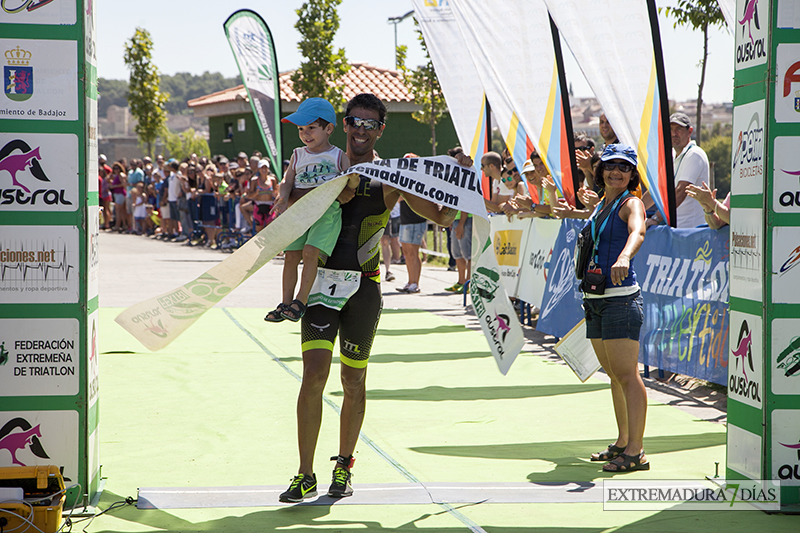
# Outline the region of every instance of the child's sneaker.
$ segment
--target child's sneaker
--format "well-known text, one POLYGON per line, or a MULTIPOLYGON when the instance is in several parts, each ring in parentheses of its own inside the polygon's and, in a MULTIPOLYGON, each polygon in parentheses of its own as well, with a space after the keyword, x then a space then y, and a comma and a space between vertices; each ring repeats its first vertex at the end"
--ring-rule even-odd
POLYGON ((309 476, 303 474, 299 474, 293 478, 289 488, 279 496, 279 501, 287 503, 297 503, 317 496, 317 483, 314 473, 309 476))

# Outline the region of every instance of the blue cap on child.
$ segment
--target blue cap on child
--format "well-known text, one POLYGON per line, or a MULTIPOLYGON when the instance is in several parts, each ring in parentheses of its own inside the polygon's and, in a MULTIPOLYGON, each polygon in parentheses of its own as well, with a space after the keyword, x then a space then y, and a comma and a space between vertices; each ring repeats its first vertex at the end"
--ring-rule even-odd
POLYGON ((331 103, 325 99, 316 97, 305 99, 299 106, 297 111, 283 118, 281 122, 294 124, 298 126, 305 126, 310 124, 320 118, 330 123, 336 123, 336 114, 331 103))

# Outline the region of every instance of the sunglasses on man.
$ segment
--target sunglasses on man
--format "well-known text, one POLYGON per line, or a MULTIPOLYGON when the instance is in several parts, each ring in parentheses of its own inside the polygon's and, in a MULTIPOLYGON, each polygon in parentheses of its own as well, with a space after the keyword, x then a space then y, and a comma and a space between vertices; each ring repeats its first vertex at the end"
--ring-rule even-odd
POLYGON ((351 116, 346 116, 344 119, 347 125, 356 129, 363 127, 367 131, 375 130, 380 128, 384 123, 380 121, 373 119, 368 119, 351 116))

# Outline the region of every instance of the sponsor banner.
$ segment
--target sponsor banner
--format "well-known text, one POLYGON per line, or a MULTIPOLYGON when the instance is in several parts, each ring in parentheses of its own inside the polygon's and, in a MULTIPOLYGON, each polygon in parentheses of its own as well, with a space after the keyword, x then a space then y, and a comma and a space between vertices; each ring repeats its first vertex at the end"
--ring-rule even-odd
POLYGON ((94 4, 96 0, 83 0, 82 13, 84 20, 85 61, 94 66, 97 65, 96 38, 96 28, 94 4))
MULTIPOLYGON (((75 211, 79 208, 78 137, 72 134, 0 133, 0 212, 9 211, 39 211, 56 212, 75 211)), ((98 183, 95 178, 94 183, 96 191, 98 183)))
POLYGON ((510 220, 506 215, 490 216, 492 241, 497 262, 499 266, 502 281, 508 295, 516 298, 518 294, 518 288, 521 278, 522 264, 530 228, 530 219, 519 220, 515 217, 510 220))
POLYGON ((73 396, 79 393, 80 359, 79 321, 75 319, 9 319, 0 321, 0 384, 0 396, 16 397, 27 396, 73 396))
POLYGON ((561 220, 536 218, 531 220, 530 228, 523 258, 518 291, 518 297, 524 301, 541 308, 541 304, 550 269, 555 242, 558 236, 561 225, 561 220))
POLYGON ((772 353, 774 361, 770 362, 771 372, 771 386, 773 394, 790 395, 800 394, 800 319, 773 319, 772 324, 772 353))
POLYGON ((763 256, 763 209, 748 209, 740 208, 731 211, 730 237, 730 296, 762 302, 763 274, 764 263, 763 256))
POLYGON ((0 39, 0 50, 3 54, 3 84, 4 97, 0 97, 0 119, 37 120, 78 120, 78 78, 77 41, 9 39, 0 39))
POLYGON ((762 320, 760 316, 751 315, 735 311, 730 311, 730 349, 728 365, 728 397, 761 410, 763 403, 764 386, 763 375, 763 335, 762 320))
POLYGON ((731 193, 732 195, 753 194, 763 194, 764 184, 765 130, 765 99, 735 107, 733 113, 733 132, 731 193))
POLYGON ((772 477, 780 480, 783 486, 795 486, 800 485, 800 410, 774 409, 771 416, 771 437, 772 477))
POLYGON ((777 44, 776 59, 777 81, 775 85, 775 121, 779 123, 793 123, 800 122, 800 44, 796 43, 789 44, 777 44))
POLYGON ((773 178, 774 182, 773 193, 773 208, 776 213, 800 213, 800 160, 797 156, 800 152, 800 137, 776 137, 774 141, 773 164, 773 178))
POLYGON ((726 463, 727 467, 745 476, 750 479, 758 479, 761 475, 761 467, 762 437, 739 427, 728 421, 727 428, 728 437, 727 446, 726 463))
POLYGON ((470 298, 477 317, 499 369, 504 376, 507 372, 526 342, 515 311, 502 285, 500 271, 496 258, 489 248, 492 242, 487 239, 490 229, 490 222, 484 218, 473 217, 473 230, 479 242, 487 243, 480 253, 473 255, 472 270, 469 286, 470 298))
POLYGON ((778 2, 777 27, 783 29, 800 29, 800 5, 796 2, 789 0, 783 0, 778 2))
POLYGON ((0 0, 0 24, 29 24, 52 25, 74 25, 76 21, 76 3, 72 0, 0 0))
POLYGON ((99 318, 99 309, 87 316, 86 327, 87 325, 87 373, 87 389, 88 405, 90 408, 97 402, 99 387, 99 370, 98 331, 97 326, 99 318))
POLYGON ((86 232, 87 244, 86 248, 87 256, 86 266, 87 270, 87 300, 90 300, 98 296, 99 292, 99 206, 87 206, 87 225, 86 232))
POLYGON ((74 226, 5 226, 4 231, 0 238, 0 303, 77 303, 79 290, 79 229, 74 226))
POLYGON ((769 44, 767 40, 769 28, 771 24, 770 17, 770 0, 736 0, 736 11, 735 16, 736 20, 735 33, 735 70, 741 70, 766 63, 769 49, 769 44))
POLYGON ((796 268, 800 265, 800 227, 773 227, 772 256, 772 303, 800 303, 800 268, 796 268))
POLYGON ((757 509, 764 511, 780 511, 781 483, 777 480, 727 480, 722 479, 686 480, 638 480, 604 479, 603 484, 603 509, 607 511, 658 511, 669 510, 692 511, 752 511, 757 509))
POLYGON ((243 9, 232 14, 224 23, 224 29, 235 58, 255 116, 271 162, 273 169, 281 168, 281 146, 279 74, 272 35, 264 20, 254 11, 243 9))
POLYGON ((77 411, 65 410, 61 411, 0 411, 0 467, 54 465, 62 469, 65 483, 78 482, 79 446, 79 416, 77 411))
POLYGON ((644 307, 644 319, 640 339, 641 344, 640 361, 644 364, 721 384, 727 384, 729 358, 727 353, 729 320, 728 297, 728 229, 712 230, 707 228, 678 230, 663 226, 649 229, 644 242, 632 263, 642 292, 644 307))
MULTIPOLYGON (((648 229, 646 239, 632 263, 642 290, 645 320, 641 332, 640 361, 644 364, 721 384, 727 384, 729 311, 728 306, 729 275, 728 270, 727 229, 711 230, 707 228, 680 230, 664 227, 648 229)), ((574 274, 574 250, 576 237, 585 221, 564 220, 553 248, 550 271, 542 300, 537 330, 562 338, 584 317, 579 283, 574 274)))
POLYGON ((580 283, 575 276, 574 257, 574 251, 577 236, 587 221, 567 219, 562 221, 553 249, 550 261, 550 268, 541 303, 540 316, 537 323, 537 330, 558 337, 563 337, 581 320, 585 318, 582 306, 582 294, 579 289, 580 283))

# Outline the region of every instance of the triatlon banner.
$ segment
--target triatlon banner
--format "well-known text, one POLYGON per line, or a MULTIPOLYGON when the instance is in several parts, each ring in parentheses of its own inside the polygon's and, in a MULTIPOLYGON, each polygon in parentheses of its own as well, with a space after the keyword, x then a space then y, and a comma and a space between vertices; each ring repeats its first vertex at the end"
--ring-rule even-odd
POLYGON ((224 29, 238 66, 246 90, 269 156, 273 170, 277 171, 282 168, 282 151, 280 122, 281 114, 280 105, 279 74, 272 35, 264 20, 255 12, 247 9, 242 9, 232 14, 224 23, 224 29))
MULTIPOLYGON (((448 207, 476 215, 473 220, 473 248, 479 253, 473 253, 473 272, 470 285, 473 305, 501 373, 506 374, 524 344, 524 336, 509 299, 501 284, 498 264, 492 251, 475 243, 491 243, 489 236, 490 227, 483 198, 479 175, 473 167, 461 167, 448 155, 430 158, 405 158, 380 160, 353 166, 343 174, 356 173, 388 184, 407 194, 411 194, 448 207)), ((156 351, 168 345, 207 311, 307 230, 337 197, 347 181, 344 175, 311 191, 229 257, 196 279, 173 290, 135 305, 122 312, 115 320, 150 350, 156 351)))

